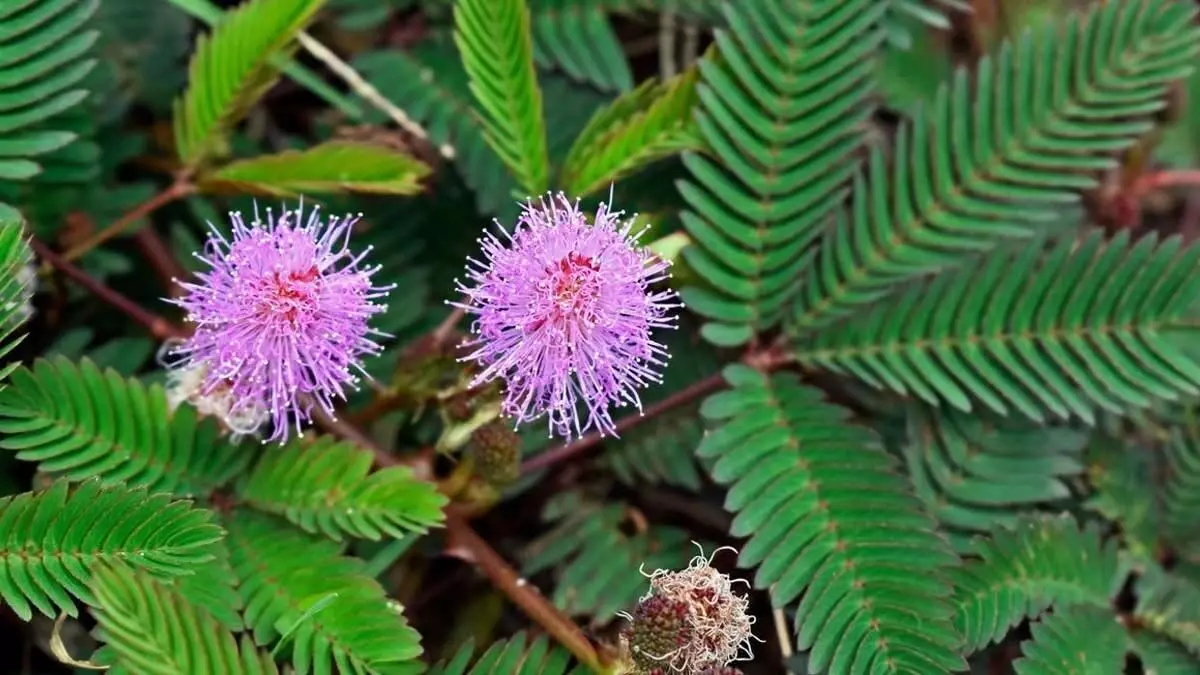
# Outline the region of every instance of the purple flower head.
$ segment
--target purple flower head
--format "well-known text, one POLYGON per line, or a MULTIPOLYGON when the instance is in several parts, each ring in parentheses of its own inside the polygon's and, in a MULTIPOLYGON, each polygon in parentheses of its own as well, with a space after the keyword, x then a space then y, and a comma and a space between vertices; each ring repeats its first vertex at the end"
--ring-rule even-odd
POLYGON ((361 216, 323 219, 315 206, 303 221, 303 202, 295 210, 284 209, 277 218, 268 207, 266 223, 260 221, 256 204, 253 223, 245 224, 240 213, 231 213, 232 235, 228 240, 213 227, 202 254, 194 254, 210 268, 197 274, 197 283, 181 283, 187 295, 172 302, 187 311, 187 320, 195 324, 195 333, 171 352, 182 358, 177 368, 204 367, 200 395, 219 393, 230 398, 230 417, 244 417, 252 412, 265 410, 274 424, 274 432, 266 441, 287 441, 291 421, 299 434, 302 422, 309 420, 314 403, 332 415, 334 397, 344 398, 344 387, 356 387, 361 358, 382 349, 371 337, 386 335, 368 327, 369 318, 387 308, 372 301, 385 297, 394 286, 374 286, 370 278, 379 268, 360 265, 371 248, 356 256, 346 248, 352 229, 361 216))
POLYGON ((475 335, 464 344, 474 350, 463 359, 481 365, 474 386, 501 377, 505 382, 504 412, 519 424, 548 415, 549 432, 569 439, 595 427, 602 434, 617 435, 610 408, 631 405, 641 409, 638 390, 661 379, 659 371, 669 357, 663 345, 651 339, 652 328, 675 328, 670 310, 680 306, 672 290, 651 291, 650 286, 668 277, 669 263, 636 244, 644 230, 631 234, 633 223, 602 204, 590 225, 582 211, 560 193, 522 205, 522 213, 511 234, 499 225, 503 238, 489 231, 480 240, 485 260, 468 259, 467 274, 474 288, 455 282, 468 299, 465 304, 451 303, 477 316, 470 330, 475 335))

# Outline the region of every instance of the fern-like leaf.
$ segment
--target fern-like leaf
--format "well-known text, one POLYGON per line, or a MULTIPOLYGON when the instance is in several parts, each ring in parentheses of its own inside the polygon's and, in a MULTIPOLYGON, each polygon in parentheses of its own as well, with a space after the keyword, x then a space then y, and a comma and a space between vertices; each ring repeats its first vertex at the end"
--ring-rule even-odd
POLYGON ((702 147, 692 121, 698 70, 691 69, 662 84, 650 80, 597 112, 575 141, 564 163, 560 181, 567 193, 576 196, 592 194, 648 164, 685 150, 698 150, 702 147))
POLYGON ((240 160, 223 166, 200 178, 201 186, 210 190, 232 190, 261 195, 290 196, 319 193, 353 192, 394 195, 412 195, 422 190, 420 180, 429 174, 429 168, 414 158, 391 149, 377 145, 339 141, 331 141, 304 150, 292 151, 240 160))
POLYGON ((191 574, 175 577, 172 581, 174 588, 190 603, 203 608, 225 627, 234 632, 244 631, 245 627, 241 613, 244 608, 242 598, 236 590, 236 576, 229 562, 229 549, 227 540, 222 540, 209 547, 209 552, 213 555, 213 559, 192 567, 191 574))
POLYGON ((683 214, 684 224, 697 245, 684 250, 687 263, 712 286, 686 288, 684 298, 691 309, 712 321, 702 329, 707 339, 724 346, 745 343, 753 334, 778 324, 796 290, 796 280, 808 262, 807 251, 833 211, 844 201, 863 127, 871 114, 872 55, 883 38, 878 22, 889 4, 868 0, 819 0, 804 3, 765 0, 726 4, 729 29, 716 32, 716 56, 701 60, 700 108, 695 119, 703 141, 713 156, 684 154, 692 180, 680 184, 680 191, 691 210, 683 214))
POLYGON ((277 55, 290 53, 296 36, 316 14, 325 0, 247 0, 243 5, 224 15, 210 36, 199 37, 189 69, 189 86, 184 95, 176 102, 174 112, 174 131, 177 153, 186 166, 197 167, 211 158, 225 155, 228 151, 226 134, 276 81, 279 75, 277 55))
POLYGON ((1076 673, 1091 675, 1123 675, 1126 649, 1125 631, 1110 610, 1078 606, 1055 612, 1032 626, 1032 639, 1021 644, 1022 656, 1012 664, 1017 675, 1069 675, 1076 673))
POLYGON ((540 194, 549 187, 549 160, 541 94, 534 65, 530 14, 524 0, 462 0, 455 4, 455 40, 470 80, 470 86, 480 110, 486 138, 528 195, 540 194))
POLYGON ((1097 407, 1117 414, 1200 391, 1200 366, 1185 351, 1176 329, 1185 328, 1185 311, 1200 290, 1200 245, 1180 251, 1180 239, 1172 238, 1159 245, 1153 234, 1131 245, 1125 230, 1108 244, 1099 231, 1079 242, 1066 238, 1048 251, 1037 241, 1012 255, 995 253, 977 267, 955 270, 908 290, 896 300, 815 335, 799 351, 799 360, 854 375, 867 383, 969 411, 975 400, 1002 414, 1015 410, 1035 420, 1077 417, 1093 424, 1097 407))
POLYGON ((1163 525, 1163 497, 1169 491, 1161 485, 1160 455, 1158 447, 1102 432, 1094 435, 1088 446, 1086 475, 1092 491, 1084 506, 1117 525, 1126 554, 1140 560, 1153 560, 1159 548, 1159 542, 1167 533, 1163 525))
POLYGON ((266 449, 254 469, 238 492, 245 503, 264 511, 281 515, 310 533, 320 533, 339 541, 345 535, 377 541, 385 536, 400 538, 411 532, 423 532, 441 523, 444 517, 442 509, 448 501, 431 482, 418 480, 407 467, 390 467, 371 472, 373 454, 354 445, 322 437, 310 443, 293 443, 266 449))
MULTIPOLYGON (((558 575, 552 600, 556 606, 573 615, 589 615, 596 624, 603 624, 615 617, 618 612, 628 610, 648 588, 648 580, 640 573, 640 569, 677 569, 684 566, 695 551, 686 532, 675 528, 654 526, 648 530, 631 535, 621 532, 626 510, 619 503, 602 507, 579 505, 568 510, 552 530, 530 544, 524 555, 523 574, 529 576, 551 569, 558 569, 558 575)), ((554 502, 546 508, 551 513, 565 509, 554 509, 554 502)))
POLYGON ((195 409, 184 403, 171 413, 164 390, 158 385, 146 386, 137 380, 124 378, 111 369, 102 372, 87 358, 76 364, 61 356, 37 360, 31 368, 23 366, 11 374, 11 385, 0 393, 0 448, 16 451, 17 459, 38 463, 40 470, 70 481, 98 477, 106 482, 169 491, 181 496, 206 495, 242 471, 253 457, 250 450, 218 439, 219 427, 212 419, 198 420, 195 409))
POLYGON ((1156 565, 1149 565, 1137 582, 1135 589, 1138 599, 1134 614, 1140 624, 1183 645, 1195 656, 1200 657, 1200 586, 1181 576, 1169 573, 1156 565))
POLYGON ((279 672, 269 655, 259 652, 248 637, 238 641, 233 634, 202 607, 192 603, 174 587, 124 565, 98 565, 89 584, 98 602, 93 612, 97 622, 97 634, 112 650, 115 657, 113 672, 146 675, 179 675, 185 673, 232 675, 274 675, 279 672))
MULTIPOLYGON (((469 641, 461 646, 452 658, 433 667, 428 675, 489 675, 502 673, 506 675, 562 675, 567 674, 571 659, 570 654, 560 647, 553 645, 544 635, 530 641, 524 633, 519 633, 513 638, 492 644, 471 666, 472 657, 475 652, 474 641, 469 641)), ((570 671, 572 675, 583 675, 590 671, 581 665, 570 671)))
POLYGON ((77 107, 89 94, 82 84, 97 62, 88 56, 99 35, 97 31, 88 29, 88 23, 99 5, 99 0, 26 0, 0 5, 0 180, 20 181, 32 178, 42 172, 39 158, 64 148, 78 137, 57 119, 61 114, 77 107))
POLYGON ((331 541, 308 535, 274 517, 238 509, 228 521, 231 562, 239 580, 239 591, 244 598, 246 623, 259 644, 276 643, 284 633, 291 644, 292 661, 298 675, 330 673, 396 675, 420 672, 420 636, 407 624, 398 606, 387 598, 383 588, 366 572, 361 560, 340 555, 339 546, 331 541), (319 611, 309 612, 314 603, 329 599, 319 611))
MULTIPOLYGON (((26 240, 21 220, 7 219, 0 213, 0 360, 4 360, 14 348, 23 341, 25 334, 21 329, 25 316, 26 304, 30 299, 32 292, 29 286, 31 280, 28 271, 32 258, 32 253, 26 240)), ((14 362, 0 367, 0 392, 3 388, 3 382, 19 364, 14 362)))
POLYGON ((1169 471, 1167 481, 1160 493, 1163 503, 1165 534, 1177 545, 1193 552, 1200 553, 1200 501, 1200 428, 1193 423, 1185 430, 1175 429, 1166 450, 1166 458, 1169 471))
POLYGON ((994 426, 954 411, 932 411, 913 406, 909 420, 909 440, 903 452, 917 493, 946 530, 957 551, 970 550, 972 536, 986 533, 997 526, 1015 526, 1021 514, 1038 506, 1065 500, 1071 494, 1064 480, 1082 472, 1081 452, 1087 441, 1087 435, 1071 429, 1008 424, 994 426))
POLYGON ((1125 581, 1128 571, 1118 557, 1116 542, 1102 543, 1098 531, 1091 527, 1081 530, 1070 516, 1025 518, 1014 527, 994 530, 989 539, 977 539, 972 553, 975 558, 955 571, 954 605, 958 608, 955 623, 966 644, 963 652, 972 653, 1000 639, 1019 622, 1039 615, 1053 605, 1056 609, 1078 604, 1106 609, 1125 581))
POLYGON ((57 481, 47 490, 0 499, 0 598, 19 616, 28 621, 35 610, 52 618, 62 612, 75 617, 77 611, 70 594, 93 606, 96 601, 87 587, 91 566, 98 562, 124 561, 163 576, 189 575, 195 567, 213 559, 211 545, 222 538, 222 529, 212 522, 212 513, 165 495, 87 481, 72 489, 67 482, 57 481))
POLYGON ((958 559, 936 532, 889 455, 870 430, 849 424, 847 411, 824 401, 819 391, 801 384, 793 374, 767 376, 740 365, 726 367, 724 377, 732 389, 712 395, 702 404, 702 415, 721 424, 705 437, 696 453, 710 461, 713 480, 730 486, 725 507, 736 515, 730 534, 750 537, 739 557, 742 567, 757 567, 755 586, 770 589, 774 604, 779 607, 803 595, 796 613, 797 649, 809 650, 809 672, 867 672, 912 675, 952 671, 966 666, 958 654, 959 639, 951 624, 950 588, 943 575, 958 559))
POLYGON ((1178 644, 1168 639, 1143 631, 1131 635, 1131 646, 1141 663, 1144 675, 1195 675, 1197 668, 1196 659, 1178 644))
POLYGON ((557 67, 573 78, 591 84, 604 91, 626 91, 632 87, 633 78, 623 49, 607 17, 603 6, 593 0, 529 0, 532 19, 534 56, 539 65, 545 68, 557 67))
POLYGON ((832 229, 808 275, 791 330, 809 334, 893 292, 901 281, 956 266, 976 252, 988 251, 1002 238, 1030 236, 1038 225, 1060 217, 1061 205, 1078 201, 1077 192, 1095 186, 1092 174, 1115 165, 1114 153, 1131 145, 1153 126, 1153 113, 1163 107, 1168 86, 1190 72, 1200 43, 1200 30, 1193 21, 1195 6, 1173 0, 1122 0, 1100 4, 1063 26, 1051 25, 1002 47, 997 55, 981 60, 972 76, 960 68, 952 84, 942 89, 935 103, 897 133, 890 173, 888 154, 877 148, 871 154, 867 176, 856 179, 851 219, 832 229))

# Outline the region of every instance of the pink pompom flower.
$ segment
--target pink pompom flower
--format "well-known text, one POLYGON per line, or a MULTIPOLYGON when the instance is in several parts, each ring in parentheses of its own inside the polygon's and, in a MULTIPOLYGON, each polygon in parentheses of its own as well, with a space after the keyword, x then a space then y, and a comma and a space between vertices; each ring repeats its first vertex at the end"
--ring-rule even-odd
POLYGON ((352 229, 362 215, 324 218, 315 206, 304 221, 303 202, 296 209, 283 209, 277 218, 269 207, 265 224, 260 220, 256 204, 253 222, 246 224, 240 213, 231 213, 232 234, 227 240, 214 226, 202 252, 194 255, 209 268, 197 274, 196 283, 181 283, 187 294, 171 302, 183 308, 196 332, 171 352, 181 358, 174 368, 203 367, 202 396, 220 390, 231 399, 230 416, 235 419, 248 411, 265 410, 275 427, 267 441, 286 441, 292 424, 299 434, 303 422, 309 421, 314 403, 333 416, 335 398, 344 398, 346 386, 357 388, 362 359, 382 350, 373 337, 390 337, 369 327, 368 320, 387 306, 375 303, 395 287, 374 285, 371 278, 380 268, 361 265, 371 247, 356 256, 347 248, 352 229))
POLYGON ((675 328, 673 309, 681 306, 674 290, 650 288, 668 277, 669 263, 636 243, 644 230, 632 234, 633 221, 601 204, 590 224, 578 205, 561 193, 526 203, 512 233, 496 222, 500 235, 489 231, 480 239, 484 260, 468 259, 467 275, 473 286, 455 282, 467 301, 449 303, 473 314, 472 337, 463 344, 472 350, 462 360, 474 362, 482 368, 474 380, 474 387, 499 378, 505 382, 503 412, 519 424, 547 416, 548 431, 568 439, 595 428, 601 435, 617 435, 610 408, 632 405, 641 411, 639 389, 661 381, 660 371, 669 357, 664 346, 651 338, 653 328, 675 328))

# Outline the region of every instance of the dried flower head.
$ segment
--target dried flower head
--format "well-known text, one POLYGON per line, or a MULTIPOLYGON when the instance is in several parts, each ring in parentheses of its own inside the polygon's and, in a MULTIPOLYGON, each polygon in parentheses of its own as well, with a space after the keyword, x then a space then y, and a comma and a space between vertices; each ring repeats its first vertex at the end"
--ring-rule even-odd
POLYGON ((732 585, 745 580, 735 580, 711 567, 712 556, 707 557, 701 554, 693 558, 687 568, 681 571, 657 570, 649 575, 651 588, 641 599, 632 616, 624 615, 632 623, 624 633, 634 664, 645 675, 721 673, 730 663, 753 658, 752 646, 754 617, 747 613, 749 602, 748 597, 734 595, 732 585))
POLYGON ((549 432, 569 439, 595 427, 601 434, 617 434, 609 408, 630 405, 642 409, 638 390, 661 380, 659 371, 669 357, 663 345, 651 339, 652 328, 674 328, 675 293, 669 289, 654 291, 651 286, 669 277, 669 263, 636 244, 643 231, 632 233, 633 221, 601 204, 590 224, 578 206, 561 193, 526 203, 512 233, 497 223, 502 236, 489 231, 480 240, 485 260, 468 259, 467 273, 473 287, 456 282, 467 303, 451 303, 475 315, 471 338, 464 345, 474 348, 463 360, 477 362, 481 369, 472 386, 500 378, 505 382, 504 413, 520 424, 547 415, 549 432))
POLYGON ((322 219, 318 206, 311 210, 305 222, 302 202, 296 209, 284 209, 277 218, 269 207, 265 224, 259 218, 257 204, 253 221, 247 226, 240 213, 231 213, 232 235, 228 240, 213 227, 203 253, 195 256, 210 268, 197 274, 198 283, 181 283, 187 294, 172 302, 187 310, 187 320, 197 325, 194 334, 171 352, 181 358, 178 368, 204 367, 200 396, 228 390, 228 419, 254 419, 256 410, 267 410, 275 429, 267 441, 286 441, 292 421, 298 433, 316 404, 332 416, 334 398, 344 398, 344 388, 357 386, 363 356, 376 354, 381 348, 371 337, 386 335, 369 328, 368 319, 387 308, 372 301, 385 297, 393 286, 375 286, 370 279, 379 268, 360 265, 371 248, 356 256, 346 248, 356 217, 322 219))

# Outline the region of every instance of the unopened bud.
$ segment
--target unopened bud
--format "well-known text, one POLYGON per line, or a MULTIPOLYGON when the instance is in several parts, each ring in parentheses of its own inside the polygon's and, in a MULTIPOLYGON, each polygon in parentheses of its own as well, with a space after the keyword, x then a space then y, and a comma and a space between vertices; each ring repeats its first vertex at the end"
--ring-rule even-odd
POLYGON ((476 430, 472 437, 471 452, 475 460, 477 474, 486 481, 494 485, 505 485, 514 481, 519 475, 521 448, 521 438, 510 426, 508 422, 502 419, 495 419, 476 430))

